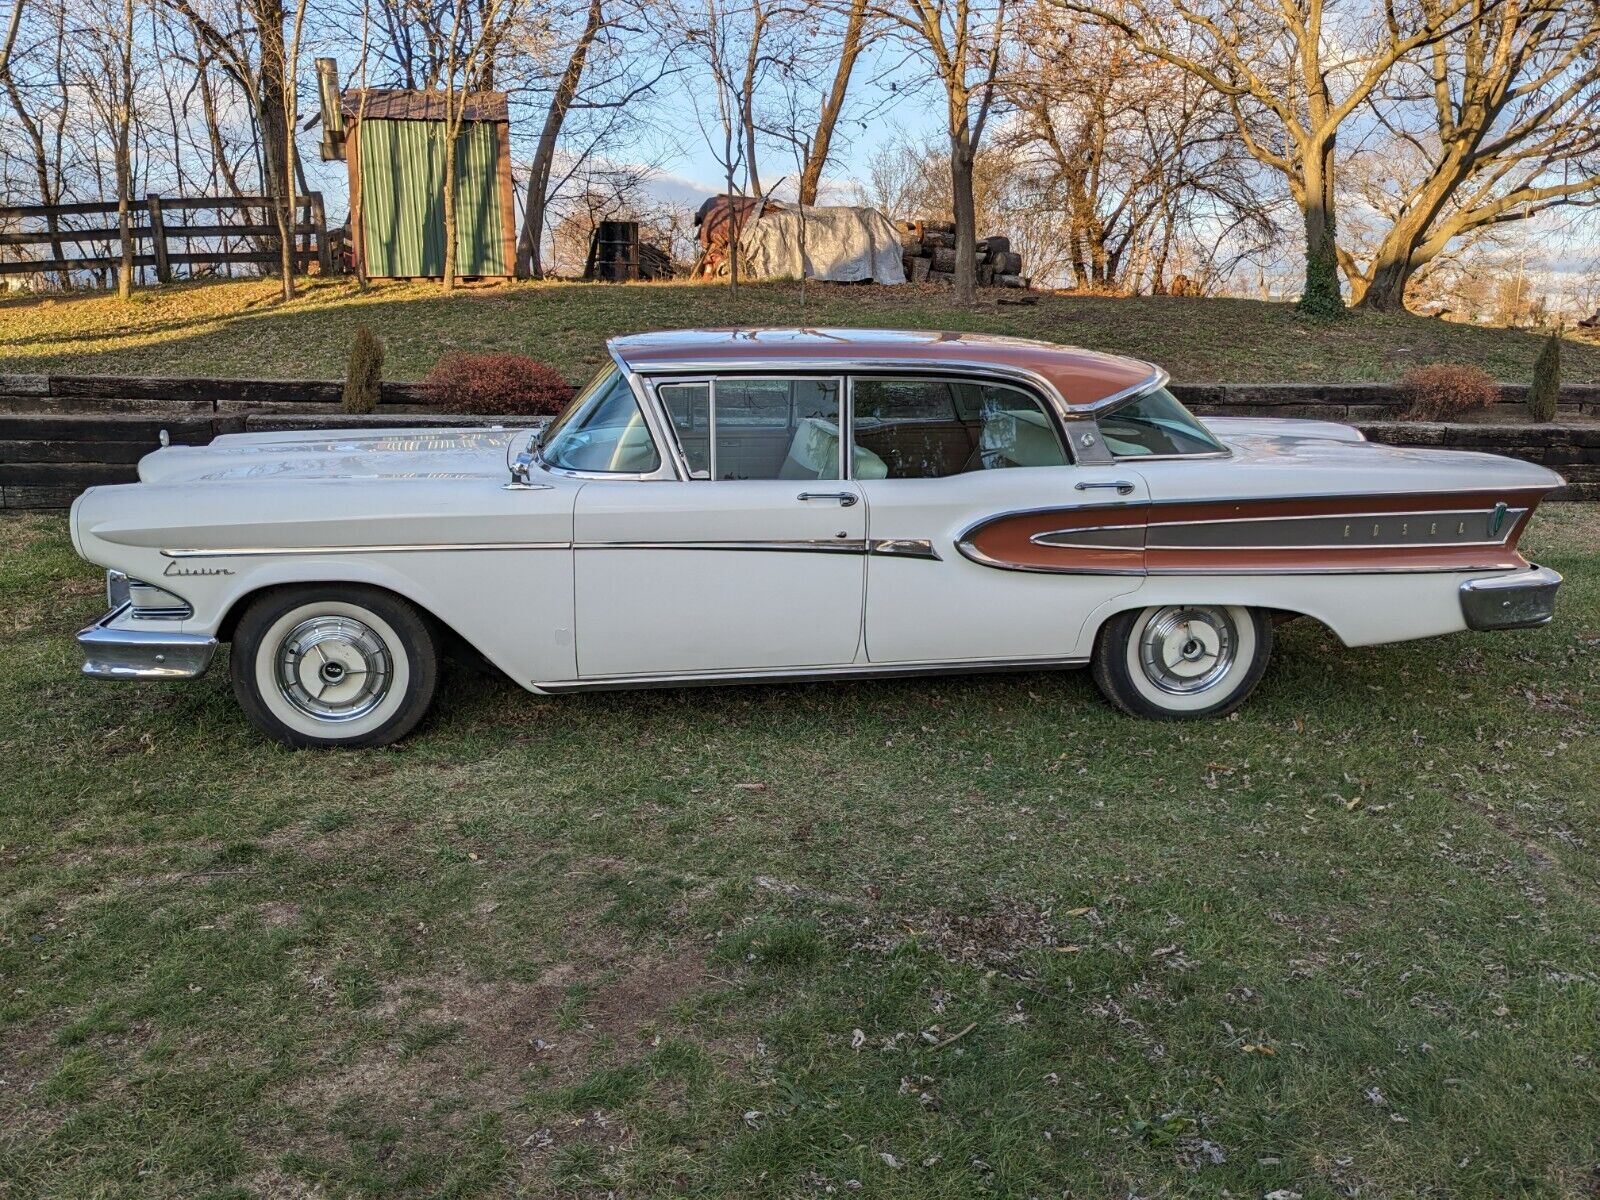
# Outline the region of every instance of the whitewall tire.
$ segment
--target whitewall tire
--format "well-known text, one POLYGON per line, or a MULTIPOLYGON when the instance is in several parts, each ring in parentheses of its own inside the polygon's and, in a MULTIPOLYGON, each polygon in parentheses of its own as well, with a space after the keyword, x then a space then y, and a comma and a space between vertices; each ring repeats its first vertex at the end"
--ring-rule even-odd
POLYGON ((390 593, 360 585, 290 587, 267 593, 250 605, 235 630, 230 667, 236 697, 252 723, 271 737, 293 747, 371 747, 390 743, 410 733, 426 712, 436 687, 438 664, 437 640, 426 618, 411 605, 390 593))
POLYGON ((1221 716, 1238 707, 1252 693, 1264 673, 1272 650, 1272 621, 1267 611, 1245 607, 1202 604, 1153 607, 1121 613, 1106 622, 1096 638, 1091 673, 1101 692, 1119 709, 1132 715, 1172 720, 1221 716))

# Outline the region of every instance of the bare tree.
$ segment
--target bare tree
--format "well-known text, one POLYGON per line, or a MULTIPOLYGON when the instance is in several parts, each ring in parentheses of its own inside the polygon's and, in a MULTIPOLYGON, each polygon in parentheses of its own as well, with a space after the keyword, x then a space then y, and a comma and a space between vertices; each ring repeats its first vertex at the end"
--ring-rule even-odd
POLYGON ((1356 305, 1384 311, 1400 310, 1412 276, 1459 239, 1563 205, 1594 204, 1600 197, 1600 7, 1561 0, 1472 1, 1465 20, 1451 35, 1432 42, 1373 105, 1388 134, 1375 153, 1387 160, 1402 152, 1418 167, 1408 178, 1395 176, 1369 191, 1369 199, 1391 218, 1387 232, 1364 263, 1346 251, 1340 255, 1356 305))
POLYGON ((11 12, 7 20, 4 38, 0 42, 0 80, 7 77, 11 57, 21 26, 21 20, 25 5, 25 0, 12 0, 11 12))
POLYGON ((531 165, 522 226, 518 243, 516 270, 519 275, 543 278, 541 251, 553 163, 563 127, 577 97, 590 54, 605 24, 604 0, 589 0, 583 26, 569 52, 548 106, 531 165))
POLYGON ((297 111, 294 77, 306 0, 300 0, 291 34, 286 39, 285 28, 288 16, 282 0, 241 0, 236 10, 213 0, 165 0, 188 24, 250 103, 259 139, 262 191, 271 198, 278 245, 283 296, 286 300, 294 296, 293 193, 297 157, 293 119, 297 111), (206 3, 205 12, 195 6, 206 3))
POLYGON ((867 0, 851 0, 844 30, 837 49, 838 57, 830 86, 819 107, 813 132, 803 151, 798 188, 798 200, 801 205, 815 205, 823 172, 828 165, 836 129, 842 113, 853 74, 864 47, 867 27, 867 0))
MULTIPOLYGON (((1225 99, 1191 74, 1139 52, 1120 31, 1041 3, 1027 13, 1004 87, 1015 111, 996 139, 1018 177, 1011 190, 1031 193, 1035 206, 1063 214, 1059 242, 1069 247, 1072 278, 1080 289, 1166 291, 1175 274, 1184 274, 1186 288, 1227 273, 1238 258, 1276 236, 1260 168, 1243 149, 1225 99)), ((1037 260, 1036 273, 1049 265, 1037 260)))
POLYGON ((976 236, 973 185, 974 164, 988 120, 998 97, 997 83, 1002 56, 1002 41, 1009 0, 934 0, 907 0, 904 8, 897 5, 876 9, 884 18, 897 24, 910 45, 930 64, 944 92, 953 213, 956 230, 956 259, 953 283, 955 302, 968 305, 976 299, 976 236))
POLYGON ((1138 49, 1192 73, 1228 99, 1241 139, 1256 160, 1282 175, 1302 215, 1307 259, 1301 308, 1317 315, 1333 315, 1343 310, 1337 246, 1336 149, 1340 133, 1404 59, 1458 31, 1476 7, 1502 0, 1385 0, 1381 8, 1362 2, 1355 14, 1336 0, 1283 0, 1279 3, 1246 3, 1236 0, 1094 0, 1052 0, 1064 9, 1089 15, 1124 32, 1138 49))

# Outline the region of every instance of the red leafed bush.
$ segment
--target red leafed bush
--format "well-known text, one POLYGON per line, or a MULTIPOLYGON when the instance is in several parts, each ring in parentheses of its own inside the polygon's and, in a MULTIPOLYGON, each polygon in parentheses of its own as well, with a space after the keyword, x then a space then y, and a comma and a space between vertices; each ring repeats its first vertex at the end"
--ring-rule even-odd
POLYGON ((441 358, 423 380, 432 401, 445 411, 491 415, 553 415, 559 413, 572 398, 573 390, 552 367, 520 354, 503 352, 487 353, 449 352, 441 358))
POLYGON ((1423 421, 1448 421, 1463 413, 1497 403, 1501 391, 1492 376, 1478 367, 1438 363, 1412 368, 1405 372, 1400 385, 1401 397, 1409 404, 1401 419, 1423 421))

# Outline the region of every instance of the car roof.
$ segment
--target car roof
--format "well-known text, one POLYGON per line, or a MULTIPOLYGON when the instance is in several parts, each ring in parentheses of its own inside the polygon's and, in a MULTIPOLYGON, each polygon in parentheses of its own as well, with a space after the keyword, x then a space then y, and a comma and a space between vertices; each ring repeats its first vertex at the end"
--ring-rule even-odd
POLYGON ((1166 373, 1144 361, 1046 342, 987 334, 899 330, 796 328, 729 328, 676 330, 616 337, 608 343, 614 357, 632 372, 650 374, 740 370, 879 369, 893 370, 974 369, 1025 377, 1046 386, 1067 407, 1092 409, 1165 383, 1166 373))

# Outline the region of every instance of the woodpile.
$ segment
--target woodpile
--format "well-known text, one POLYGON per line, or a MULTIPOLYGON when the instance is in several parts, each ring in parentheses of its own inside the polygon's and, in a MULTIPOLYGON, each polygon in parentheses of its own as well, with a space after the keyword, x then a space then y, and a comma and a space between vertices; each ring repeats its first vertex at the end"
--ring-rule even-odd
MULTIPOLYGON (((953 285, 956 255, 956 227, 952 222, 896 221, 901 239, 903 264, 908 282, 953 285)), ((978 239, 976 247, 977 285, 983 287, 1027 288, 1031 282, 1022 273, 1022 257, 1012 250, 1009 238, 997 235, 978 239)))

